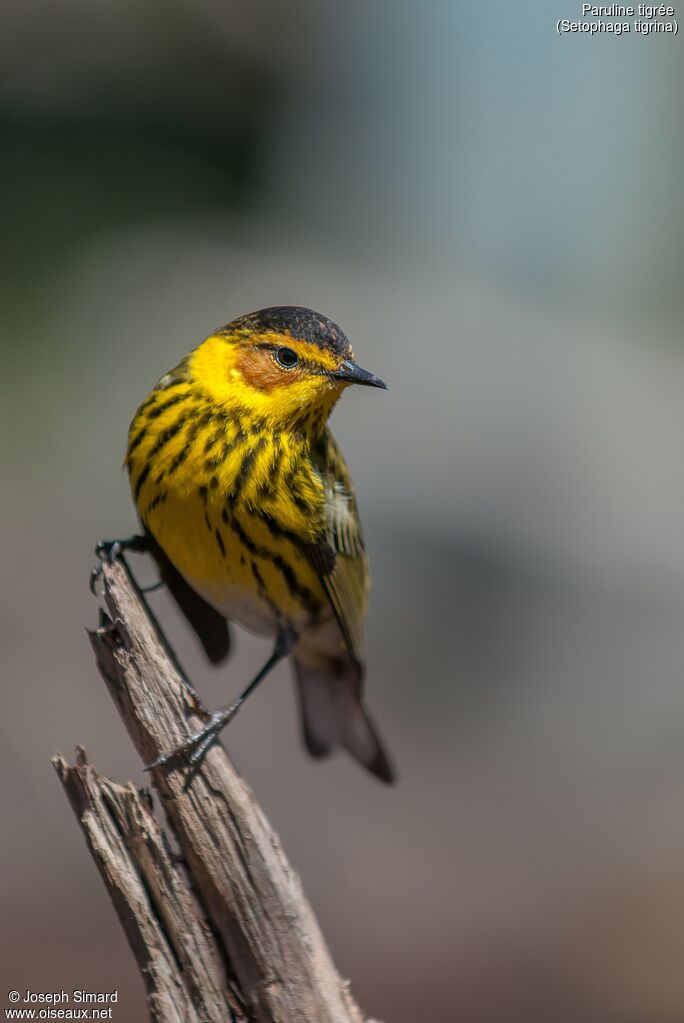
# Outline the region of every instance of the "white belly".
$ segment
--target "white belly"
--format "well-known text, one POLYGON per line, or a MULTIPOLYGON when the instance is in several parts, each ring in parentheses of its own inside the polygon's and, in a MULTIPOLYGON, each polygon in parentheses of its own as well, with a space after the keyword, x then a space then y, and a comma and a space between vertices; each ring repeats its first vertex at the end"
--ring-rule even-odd
POLYGON ((282 624, 273 608, 256 593, 243 588, 222 586, 212 587, 195 580, 190 580, 191 585, 203 598, 230 621, 237 623, 255 634, 267 636, 275 636, 282 624))
POLYGON ((196 580, 189 580, 193 588, 212 606, 229 621, 236 623, 253 633, 264 636, 275 637, 282 628, 289 627, 302 634, 311 624, 310 617, 307 611, 303 609, 293 618, 285 618, 277 612, 277 609, 254 590, 249 590, 242 587, 210 586, 206 582, 200 583, 196 580))
POLYGON ((301 637, 297 647, 297 655, 304 662, 316 666, 329 657, 339 657, 346 649, 340 629, 331 607, 327 608, 314 623, 304 609, 296 620, 285 620, 277 615, 275 610, 254 591, 248 591, 243 588, 209 587, 190 580, 192 586, 210 604, 229 621, 238 624, 256 635, 274 638, 284 626, 294 629, 301 637))

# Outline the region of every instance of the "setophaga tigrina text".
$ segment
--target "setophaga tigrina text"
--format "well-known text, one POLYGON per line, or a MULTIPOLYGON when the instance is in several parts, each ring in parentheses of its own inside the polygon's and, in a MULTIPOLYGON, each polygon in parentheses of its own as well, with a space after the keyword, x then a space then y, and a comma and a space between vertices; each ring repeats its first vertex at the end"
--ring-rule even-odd
POLYGON ((130 427, 126 460, 134 499, 144 532, 131 546, 152 551, 159 565, 162 578, 199 637, 210 660, 218 664, 229 652, 228 620, 275 639, 275 650, 262 670, 232 706, 216 713, 181 747, 154 761, 156 766, 185 751, 196 763, 250 692, 279 660, 291 653, 295 669, 307 749, 318 758, 341 746, 383 781, 393 781, 393 771, 362 701, 365 658, 364 623, 369 585, 368 564, 353 487, 345 461, 326 423, 344 388, 353 383, 385 388, 383 381, 356 365, 349 341, 338 326, 317 312, 299 307, 275 307, 243 316, 214 332, 159 381, 137 411, 130 427))

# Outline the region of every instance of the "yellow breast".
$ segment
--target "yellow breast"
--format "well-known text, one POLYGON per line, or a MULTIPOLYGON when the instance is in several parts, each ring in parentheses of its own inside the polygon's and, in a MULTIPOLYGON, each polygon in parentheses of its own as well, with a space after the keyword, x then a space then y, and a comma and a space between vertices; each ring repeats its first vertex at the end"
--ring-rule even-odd
POLYGON ((239 409, 212 408, 188 381, 171 381, 167 386, 153 392, 141 407, 131 425, 127 461, 134 498, 141 519, 180 573, 203 597, 226 616, 260 632, 272 632, 285 622, 299 630, 306 622, 317 621, 327 605, 320 582, 303 549, 320 531, 325 496, 321 481, 306 456, 305 439, 270 430, 264 420, 255 421, 239 409))

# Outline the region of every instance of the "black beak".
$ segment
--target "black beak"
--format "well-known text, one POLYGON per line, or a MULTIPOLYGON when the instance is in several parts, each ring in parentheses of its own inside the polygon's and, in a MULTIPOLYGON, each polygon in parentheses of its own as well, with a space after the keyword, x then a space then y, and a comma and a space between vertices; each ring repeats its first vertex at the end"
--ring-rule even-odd
POLYGON ((332 373, 332 377, 336 380, 343 382, 375 387, 383 389, 387 389, 387 385, 378 377, 360 367, 350 359, 346 359, 341 365, 338 370, 332 373))

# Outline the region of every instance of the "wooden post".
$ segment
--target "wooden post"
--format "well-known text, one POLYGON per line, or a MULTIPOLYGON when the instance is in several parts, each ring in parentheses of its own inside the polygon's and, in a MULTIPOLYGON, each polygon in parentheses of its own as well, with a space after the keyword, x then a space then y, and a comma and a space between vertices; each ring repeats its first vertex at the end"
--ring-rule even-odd
MULTIPOLYGON (((183 764, 153 770, 151 776, 169 828, 178 843, 180 857, 174 855, 164 831, 153 815, 151 793, 112 783, 94 770, 81 749, 72 768, 58 755, 53 762, 109 892, 146 983, 151 1020, 163 1023, 221 1023, 254 1020, 264 1023, 368 1023, 335 968, 314 915, 274 833, 254 797, 218 742, 213 745, 198 769, 183 764)), ((102 579, 107 613, 90 637, 97 664, 138 752, 146 763, 178 744, 200 724, 200 708, 138 587, 122 559, 103 566, 102 579)))

